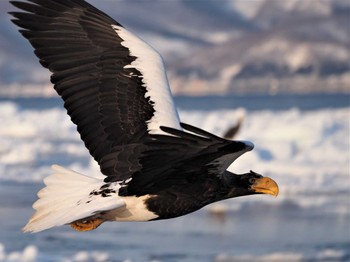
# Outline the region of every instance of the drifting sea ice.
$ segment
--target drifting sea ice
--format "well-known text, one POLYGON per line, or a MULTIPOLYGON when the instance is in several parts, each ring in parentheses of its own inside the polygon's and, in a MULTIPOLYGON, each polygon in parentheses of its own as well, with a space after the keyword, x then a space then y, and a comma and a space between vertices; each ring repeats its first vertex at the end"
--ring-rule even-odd
MULTIPOLYGON (((350 108, 342 109, 324 109, 309 111, 302 111, 298 109, 291 109, 283 111, 247 111, 243 126, 236 139, 249 140, 255 144, 254 150, 245 154, 230 166, 229 170, 238 173, 246 172, 251 169, 256 172, 269 176, 276 180, 280 187, 280 194, 277 199, 286 203, 293 203, 306 208, 311 207, 318 208, 327 207, 331 212, 349 213, 348 199, 350 195, 350 108)), ((221 110, 208 113, 199 111, 182 112, 182 121, 203 127, 209 131, 221 135, 232 125, 241 113, 237 110, 221 110)), ((245 202, 254 201, 254 198, 243 198, 242 200, 229 202, 232 208, 245 202)), ((266 198, 259 198, 258 201, 275 202, 276 199, 266 198)))
MULTIPOLYGON (((241 173, 252 170, 275 179, 280 184, 280 194, 276 199, 269 196, 238 198, 209 206, 207 210, 232 211, 238 210, 242 211, 229 218, 230 231, 223 234, 239 234, 239 228, 259 228, 259 223, 246 225, 244 219, 249 220, 251 213, 243 213, 251 207, 262 207, 265 212, 269 205, 283 211, 278 213, 289 215, 295 211, 293 207, 297 206, 299 215, 311 216, 309 222, 301 225, 301 231, 308 229, 312 224, 323 226, 322 221, 334 221, 325 219, 318 222, 312 217, 320 211, 337 213, 334 217, 347 219, 349 214, 350 182, 349 164, 350 160, 349 122, 350 107, 337 109, 321 109, 306 111, 296 109, 282 110, 246 111, 242 109, 204 111, 180 110, 180 115, 183 122, 195 125, 221 136, 232 125, 236 122, 240 115, 245 114, 243 125, 236 139, 249 140, 255 143, 255 149, 239 158, 229 169, 234 172, 241 173), (242 213, 243 221, 237 224, 233 218, 242 213)), ((51 174, 50 166, 56 163, 88 175, 99 176, 99 168, 90 156, 64 109, 54 107, 43 110, 23 110, 14 102, 0 102, 1 121, 0 130, 0 182, 6 187, 10 184, 31 183, 41 183, 43 178, 51 174)), ((112 227, 101 228, 99 235, 94 231, 93 243, 99 246, 93 250, 82 250, 88 242, 76 247, 71 244, 86 239, 86 235, 76 235, 69 233, 68 237, 63 238, 70 250, 63 254, 64 248, 50 250, 50 246, 57 243, 46 241, 46 236, 62 237, 58 232, 65 232, 65 228, 42 233, 42 238, 31 236, 21 237, 21 243, 13 242, 19 234, 20 226, 14 216, 10 215, 4 228, 4 234, 0 244, 0 261, 48 261, 48 257, 52 261, 108 261, 119 252, 114 250, 120 241, 124 242, 125 236, 120 238, 111 249, 104 249, 100 243, 120 230, 124 225, 114 224, 115 231, 108 232, 112 227)), ((220 240, 211 253, 209 249, 203 256, 214 255, 210 261, 223 262, 246 260, 253 261, 269 261, 274 258, 283 261, 347 261, 350 255, 346 251, 348 242, 340 242, 341 237, 325 238, 322 246, 311 237, 305 240, 308 244, 313 243, 317 248, 311 245, 301 250, 298 232, 300 219, 282 217, 283 225, 287 222, 294 232, 289 232, 291 240, 279 239, 280 247, 284 245, 292 248, 275 248, 276 240, 272 238, 273 248, 254 253, 248 248, 242 250, 238 247, 231 252, 233 238, 228 238, 228 249, 220 249, 220 240)), ((200 222, 205 224, 208 220, 204 217, 189 216, 184 219, 168 221, 171 225, 183 225, 180 221, 189 223, 192 218, 196 222, 182 229, 186 232, 186 238, 182 238, 169 228, 172 240, 179 236, 182 244, 187 238, 192 247, 195 241, 201 249, 206 240, 202 242, 204 226, 194 227, 200 222)), ((133 226, 127 230, 132 251, 128 249, 120 256, 123 262, 133 253, 136 258, 144 253, 142 244, 135 252, 140 237, 152 226, 152 233, 155 239, 162 239, 164 228, 147 224, 132 231, 133 226)), ((15 210, 14 215, 22 214, 22 208, 11 208, 12 203, 18 204, 18 200, 3 199, 4 212, 15 210)), ((27 216, 31 202, 25 203, 27 216)), ((188 255, 190 261, 195 261, 195 256, 188 255)), ((285 229, 277 224, 275 230, 285 229)), ((22 186, 10 188, 27 188, 27 184, 22 186)), ((166 240, 162 249, 167 250, 166 240)), ((141 261, 130 257, 129 261, 141 261)), ((264 242, 269 243, 269 238, 264 238, 264 242)), ((249 241, 249 247, 255 244, 249 241)), ((149 252, 156 252, 154 247, 149 252)), ((257 238, 258 246, 262 246, 257 238)), ((26 198, 25 194, 20 200, 26 198)))
POLYGON ((62 257, 58 258, 48 257, 43 256, 43 254, 40 254, 40 250, 34 245, 30 245, 26 247, 22 250, 17 251, 7 252, 3 244, 0 242, 0 262, 25 262, 48 261, 53 261, 51 260, 62 262, 97 262, 108 261, 109 257, 108 253, 104 252, 93 251, 89 252, 85 251, 79 251, 71 256, 69 257, 62 257))
MULTIPOLYGON (((349 171, 350 155, 350 126, 349 122, 350 108, 324 109, 308 111, 303 111, 296 109, 277 111, 266 110, 262 111, 246 111, 242 109, 230 110, 200 111, 192 111, 180 110, 180 116, 182 121, 202 128, 221 136, 229 127, 235 123, 240 115, 245 114, 245 119, 241 130, 235 139, 248 140, 255 144, 255 149, 239 158, 229 169, 234 172, 241 173, 251 170, 273 178, 280 184, 280 196, 276 199, 283 203, 291 201, 301 207, 309 207, 320 208, 327 206, 331 212, 349 213, 347 198, 350 194, 350 175, 349 171)), ((55 163, 88 175, 100 176, 99 168, 90 156, 64 109, 58 108, 52 108, 41 111, 35 110, 21 110, 14 102, 0 102, 0 109, 2 116, 2 124, 0 128, 0 181, 33 182, 38 182, 51 173, 50 166, 55 163)), ((264 196, 264 198, 244 198, 238 201, 229 202, 228 208, 236 209, 248 202, 256 201, 269 203, 277 200, 264 196)))
MULTIPOLYGON (((95 251, 87 252, 89 251, 79 251, 68 257, 47 257, 43 254, 41 254, 39 249, 35 245, 30 245, 24 248, 23 250, 6 253, 4 245, 0 242, 0 262, 24 262, 47 261, 70 262, 104 262, 111 261, 111 258, 108 253, 95 251)), ((312 261, 345 261, 347 256, 344 252, 338 250, 326 249, 325 250, 317 251, 310 254, 304 254, 296 252, 295 253, 289 252, 280 252, 257 256, 255 255, 246 255, 232 256, 225 254, 219 254, 214 258, 213 262, 223 262, 246 261, 264 262, 271 261, 287 261, 291 262, 312 261)), ((130 259, 120 260, 123 262, 134 262, 130 259)))

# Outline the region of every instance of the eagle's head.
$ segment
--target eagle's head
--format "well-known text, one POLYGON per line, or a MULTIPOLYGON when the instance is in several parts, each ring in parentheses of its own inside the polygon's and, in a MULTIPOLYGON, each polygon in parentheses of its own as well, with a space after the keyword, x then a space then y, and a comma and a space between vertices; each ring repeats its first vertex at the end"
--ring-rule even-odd
POLYGON ((272 179, 268 177, 265 177, 252 171, 248 173, 238 175, 230 172, 225 176, 229 178, 228 189, 228 193, 227 198, 239 197, 240 196, 256 194, 269 194, 275 196, 277 196, 279 192, 278 184, 272 179))

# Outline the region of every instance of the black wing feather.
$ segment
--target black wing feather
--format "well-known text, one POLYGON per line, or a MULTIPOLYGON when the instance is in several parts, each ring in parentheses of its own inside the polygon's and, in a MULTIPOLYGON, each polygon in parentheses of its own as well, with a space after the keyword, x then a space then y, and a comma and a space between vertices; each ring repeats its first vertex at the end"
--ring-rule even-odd
POLYGON ((11 12, 14 17, 13 22, 20 27, 22 35, 30 41, 41 64, 52 72, 51 80, 57 93, 64 99, 64 105, 90 153, 100 165, 102 173, 108 177, 104 181, 124 180, 133 177, 127 188, 129 194, 140 195, 155 192, 170 186, 175 181, 185 180, 195 176, 199 179, 214 174, 221 173, 240 155, 252 149, 252 147, 242 142, 225 140, 198 128, 185 124, 181 124, 188 132, 166 127, 160 127, 167 134, 151 135, 147 134, 147 123, 154 114, 153 103, 149 97, 145 98, 146 90, 143 85, 141 73, 136 69, 128 67, 136 58, 130 55, 130 51, 121 44, 122 41, 111 25, 121 25, 83 0, 30 0, 26 1, 11 1, 13 5, 25 12, 11 12))
MULTIPOLYGON (((130 177, 130 173, 124 173, 115 167, 119 161, 117 157, 112 161, 111 156, 119 157, 120 145, 126 145, 147 135, 147 121, 152 118, 154 111, 150 98, 145 98, 146 90, 143 86, 141 73, 133 68, 124 68, 135 60, 127 48, 121 45, 121 39, 111 25, 121 25, 99 10, 82 0, 29 0, 30 2, 14 1, 10 3, 26 12, 10 12, 14 18, 13 22, 21 28, 20 33, 30 41, 41 64, 52 72, 51 80, 56 91, 65 101, 64 105, 90 153, 100 165, 102 173, 115 179, 122 179, 130 177), (135 77, 130 77, 130 72, 135 77), (110 161, 105 161, 106 157, 110 161)), ((139 163, 128 163, 139 168, 139 163)))

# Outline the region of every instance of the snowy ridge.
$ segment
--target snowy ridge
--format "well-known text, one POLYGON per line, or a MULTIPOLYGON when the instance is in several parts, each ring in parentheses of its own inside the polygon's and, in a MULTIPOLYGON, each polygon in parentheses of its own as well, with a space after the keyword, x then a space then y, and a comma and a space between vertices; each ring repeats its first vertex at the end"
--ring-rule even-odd
MULTIPOLYGON (((313 1, 294 0, 282 1, 212 1, 105 1, 91 0, 90 3, 105 11, 128 28, 132 29, 161 53, 171 70, 169 75, 172 83, 177 82, 173 87, 173 92, 188 94, 194 91, 187 87, 202 81, 214 80, 209 84, 200 86, 201 92, 223 94, 234 91, 249 92, 249 90, 266 92, 272 76, 274 80, 281 82, 279 91, 298 92, 310 92, 349 91, 349 79, 350 75, 348 43, 348 20, 349 0, 313 1), (241 68, 240 74, 233 75, 235 81, 231 83, 220 77, 226 69, 236 64, 241 68), (246 76, 258 78, 252 83, 245 84, 246 76), (296 90, 299 81, 304 83, 302 89, 296 90), (296 84, 293 78, 298 76, 299 80, 296 84), (340 53, 346 52, 345 56, 334 55, 340 53), (273 45, 278 53, 273 52, 273 45)), ((40 96, 46 91, 46 95, 55 96, 54 92, 48 83, 49 72, 42 69, 32 55, 31 49, 15 32, 16 28, 10 23, 8 16, 0 17, 3 26, 0 29, 0 83, 3 87, 0 92, 4 96, 40 96), (46 85, 39 88, 35 86, 40 83, 46 85)), ((5 13, 13 10, 8 1, 2 1, 0 7, 5 13)))

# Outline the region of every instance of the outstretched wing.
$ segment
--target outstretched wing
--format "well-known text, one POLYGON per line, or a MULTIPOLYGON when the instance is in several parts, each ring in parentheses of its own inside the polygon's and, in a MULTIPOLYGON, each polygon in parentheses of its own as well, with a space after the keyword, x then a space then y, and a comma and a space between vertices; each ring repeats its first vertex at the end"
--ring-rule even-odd
POLYGON ((128 31, 117 22, 99 10, 82 0, 29 0, 27 1, 10 1, 13 5, 22 10, 21 12, 11 12, 15 19, 11 21, 23 29, 19 31, 32 45, 41 64, 52 72, 51 80, 57 93, 64 99, 64 105, 90 153, 99 164, 104 175, 111 176, 115 180, 126 179, 136 170, 140 168, 137 157, 141 150, 138 145, 143 138, 149 134, 162 133, 160 125, 180 129, 178 115, 173 102, 161 56, 143 41, 128 31))

